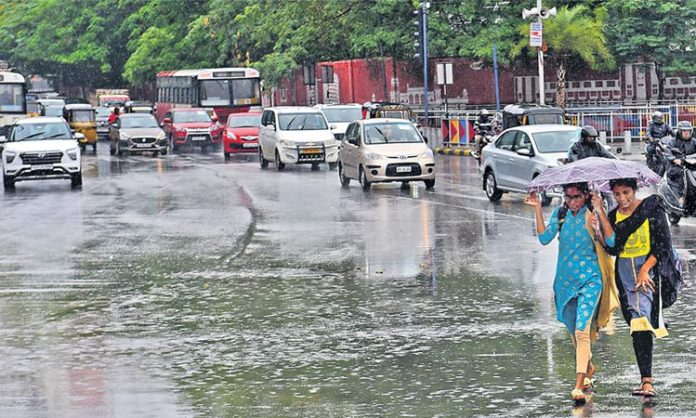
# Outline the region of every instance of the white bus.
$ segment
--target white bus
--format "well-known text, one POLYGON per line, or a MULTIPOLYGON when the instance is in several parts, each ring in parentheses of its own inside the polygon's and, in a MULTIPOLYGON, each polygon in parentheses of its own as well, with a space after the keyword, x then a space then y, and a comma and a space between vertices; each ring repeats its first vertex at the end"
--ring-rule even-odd
POLYGON ((0 71, 0 132, 4 132, 6 126, 13 124, 17 120, 27 116, 26 100, 25 96, 27 91, 26 82, 23 76, 17 73, 0 71))

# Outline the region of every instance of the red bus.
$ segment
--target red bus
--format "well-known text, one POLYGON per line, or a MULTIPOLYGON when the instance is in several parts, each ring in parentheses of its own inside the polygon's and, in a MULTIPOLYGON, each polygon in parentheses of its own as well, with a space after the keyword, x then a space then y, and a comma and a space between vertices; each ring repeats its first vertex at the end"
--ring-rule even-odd
POLYGON ((156 115, 159 122, 170 109, 179 107, 198 107, 214 112, 222 123, 226 122, 228 115, 232 113, 249 112, 252 107, 261 108, 261 94, 259 73, 256 69, 248 68, 213 68, 211 69, 199 69, 172 71, 164 71, 157 74, 157 103, 156 115))

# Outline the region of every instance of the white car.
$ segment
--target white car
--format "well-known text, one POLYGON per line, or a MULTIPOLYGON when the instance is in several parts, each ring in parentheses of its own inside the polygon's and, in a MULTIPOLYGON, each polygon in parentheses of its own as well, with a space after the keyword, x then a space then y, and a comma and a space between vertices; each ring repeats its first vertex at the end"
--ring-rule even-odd
POLYGON ((340 148, 339 177, 343 187, 348 187, 352 179, 358 179, 364 191, 368 191, 372 183, 379 182, 400 182, 406 184, 412 181, 423 181, 429 190, 435 186, 435 162, 433 153, 416 127, 410 121, 401 119, 378 119, 355 121, 349 125, 340 148))
POLYGON ((335 168, 338 160, 338 143, 332 133, 324 116, 319 110, 309 107, 271 107, 263 111, 259 135, 259 160, 262 168, 267 168, 270 161, 274 161, 278 170, 283 170, 286 164, 311 164, 313 169, 317 169, 321 163, 328 163, 330 169, 335 168))
POLYGON ((55 117, 36 117, 20 120, 10 127, 8 137, 0 136, 0 141, 4 146, 2 157, 3 184, 5 189, 13 189, 16 181, 51 179, 70 179, 72 186, 77 187, 82 185, 81 154, 78 141, 84 137, 79 133, 73 134, 69 126, 63 118, 55 117))
POLYGON ((329 126, 337 141, 341 141, 343 138, 349 124, 354 121, 363 119, 362 106, 358 104, 321 104, 313 106, 322 112, 329 123, 329 126))

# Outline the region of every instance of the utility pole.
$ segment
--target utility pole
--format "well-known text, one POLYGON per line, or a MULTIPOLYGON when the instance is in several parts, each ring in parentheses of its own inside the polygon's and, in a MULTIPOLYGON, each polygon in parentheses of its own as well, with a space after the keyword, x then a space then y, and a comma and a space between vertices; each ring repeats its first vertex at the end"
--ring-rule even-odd
POLYGON ((428 71, 427 28, 427 12, 430 7, 430 2, 424 1, 420 1, 418 9, 413 14, 419 17, 419 22, 415 23, 419 26, 419 31, 415 34, 420 37, 416 42, 416 46, 420 49, 418 53, 415 54, 416 57, 421 56, 423 65, 424 93, 424 126, 427 126, 428 120, 429 101, 428 88, 428 71))
POLYGON ((537 7, 530 10, 524 9, 522 15, 524 19, 531 18, 537 20, 530 25, 530 46, 537 47, 538 59, 538 67, 539 79, 538 83, 539 89, 539 104, 544 106, 545 102, 544 54, 543 49, 543 24, 542 20, 556 15, 556 8, 548 9, 542 9, 542 0, 537 0, 537 7))

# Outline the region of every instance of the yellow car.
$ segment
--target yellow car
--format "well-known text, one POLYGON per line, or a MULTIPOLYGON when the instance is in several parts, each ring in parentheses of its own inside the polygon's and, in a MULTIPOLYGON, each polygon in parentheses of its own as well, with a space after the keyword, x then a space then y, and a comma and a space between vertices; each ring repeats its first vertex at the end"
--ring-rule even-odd
POLYGON ((90 104, 70 104, 65 106, 64 111, 64 117, 74 131, 84 134, 84 138, 80 140, 80 148, 84 151, 87 145, 91 145, 95 154, 97 151, 97 126, 95 110, 90 104))

